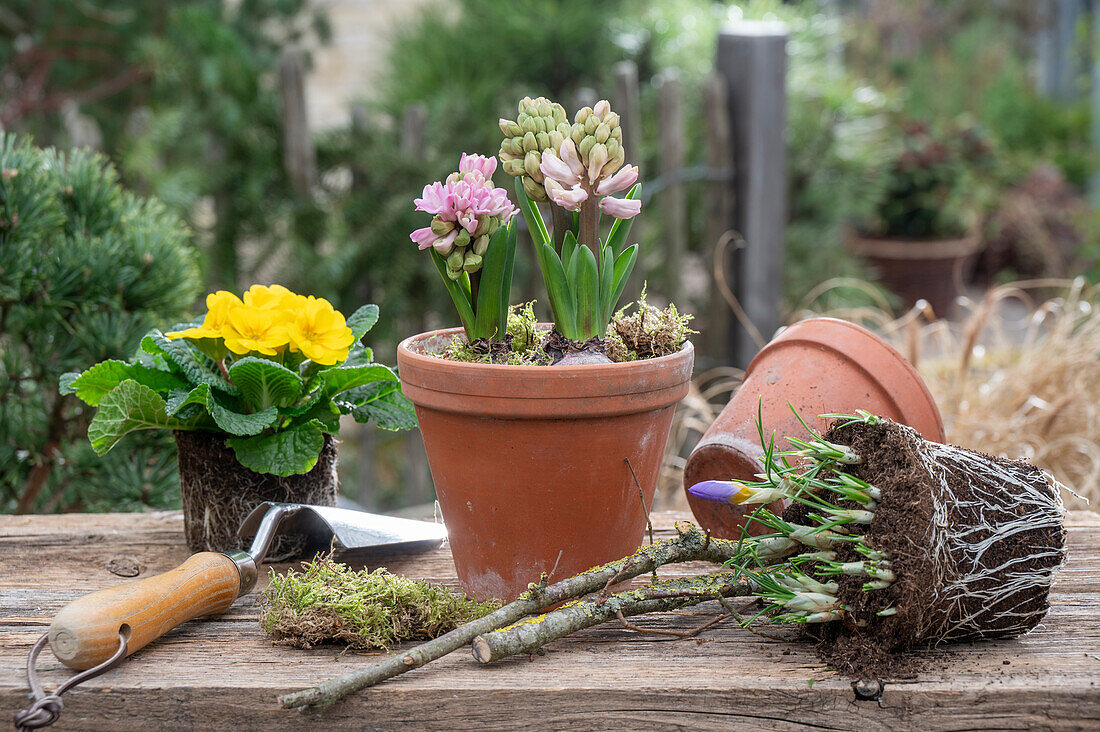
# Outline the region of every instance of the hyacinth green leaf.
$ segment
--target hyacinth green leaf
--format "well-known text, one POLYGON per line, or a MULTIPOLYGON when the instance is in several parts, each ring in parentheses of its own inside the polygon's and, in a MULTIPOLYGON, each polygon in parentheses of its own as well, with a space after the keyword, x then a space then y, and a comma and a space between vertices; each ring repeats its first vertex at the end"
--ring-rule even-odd
POLYGON ((614 267, 614 254, 611 247, 605 245, 600 248, 599 277, 599 308, 600 336, 605 334, 611 313, 611 297, 613 293, 614 267))
POLYGON ((568 338, 576 338, 576 318, 572 292, 561 262, 557 254, 550 245, 542 244, 541 249, 542 257, 547 261, 547 274, 545 281, 548 296, 557 329, 568 338))
POLYGON ((449 293, 458 313, 462 325, 471 337, 477 337, 472 335, 476 326, 475 316, 469 286, 463 287, 461 282, 452 281, 447 272, 446 260, 432 247, 430 254, 443 282, 449 293))
POLYGON ((169 372, 147 367, 141 364, 130 364, 116 360, 108 360, 94 365, 82 373, 67 373, 60 378, 60 394, 72 394, 91 406, 97 406, 101 400, 124 380, 133 379, 160 393, 187 387, 186 382, 169 372))
POLYGON ((229 394, 235 395, 239 394, 239 390, 221 374, 214 360, 206 356, 184 340, 170 340, 159 331, 155 330, 141 340, 142 350, 155 355, 161 355, 193 385, 205 383, 214 388, 229 394))
POLYGON ((227 440, 227 444, 233 449, 239 463, 255 472, 286 476, 309 472, 316 464, 324 444, 323 424, 318 420, 314 419, 286 430, 256 437, 235 437, 227 440))
POLYGON ((98 455, 103 455, 113 448, 123 436, 137 430, 171 428, 180 426, 167 414, 165 400, 151 388, 131 379, 126 379, 100 400, 96 414, 88 428, 88 436, 93 448, 98 455))
POLYGON ((552 246, 552 240, 547 230, 544 222, 536 207, 527 196, 522 184, 522 177, 516 177, 515 182, 515 191, 522 212, 537 249, 539 244, 552 246))
POLYGON ((325 391, 330 397, 343 392, 365 385, 381 381, 397 381, 398 377, 391 369, 381 364, 372 364, 367 366, 345 367, 335 367, 324 370, 319 375, 324 385, 325 391))
POLYGON ((574 233, 571 231, 566 233, 563 243, 561 254, 561 260, 564 269, 568 272, 577 247, 577 240, 574 233))
POLYGON ((501 314, 502 291, 510 291, 511 281, 504 282, 505 273, 508 263, 508 251, 510 238, 506 227, 500 227, 492 235, 483 260, 476 312, 476 329, 479 336, 492 339, 501 337, 506 326, 506 311, 501 314))
POLYGON ((399 390, 395 389, 355 407, 351 412, 356 421, 363 423, 373 420, 377 427, 390 431, 395 431, 416 428, 417 420, 413 405, 399 390))
POLYGON ((601 308, 599 299, 600 289, 598 270, 595 255, 589 247, 582 245, 574 256, 574 266, 577 274, 573 281, 577 297, 577 324, 580 334, 578 339, 585 339, 603 335, 599 328, 601 308))
POLYGON ((501 329, 507 330, 507 324, 514 270, 518 224, 514 217, 507 227, 507 257, 502 281, 505 285, 501 288, 500 299, 500 319, 501 329))
POLYGON ((360 307, 346 319, 347 326, 351 329, 356 341, 360 339, 377 323, 379 316, 379 309, 377 305, 372 304, 368 304, 360 307))
POLYGON ((245 402, 256 409, 265 409, 272 405, 280 407, 294 404, 301 396, 304 382, 295 372, 269 360, 253 357, 247 357, 235 362, 229 369, 230 378, 238 387, 245 402))
POLYGON ((618 255, 615 260, 613 278, 613 288, 609 302, 608 313, 609 319, 626 286, 630 274, 635 264, 639 248, 638 244, 633 244, 618 255))
MULTIPOLYGON (((622 252, 634 218, 628 219, 617 219, 610 230, 606 243, 615 252, 620 256, 622 252)), ((640 185, 636 183, 624 197, 626 200, 632 200, 636 198, 640 189, 640 185)))
POLYGON ((197 404, 204 407, 219 429, 235 436, 250 436, 258 434, 274 424, 278 416, 278 410, 274 405, 250 414, 245 414, 230 409, 219 402, 208 384, 201 384, 189 392, 182 401, 173 400, 171 407, 172 413, 177 413, 184 407, 190 404, 197 404))

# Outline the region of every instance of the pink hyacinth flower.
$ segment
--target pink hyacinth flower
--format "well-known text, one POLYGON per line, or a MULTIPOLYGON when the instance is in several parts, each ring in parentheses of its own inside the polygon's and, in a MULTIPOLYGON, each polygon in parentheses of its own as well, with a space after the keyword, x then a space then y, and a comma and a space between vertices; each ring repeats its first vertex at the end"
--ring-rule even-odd
POLYGON ((558 153, 561 160, 567 165, 574 176, 579 180, 584 174, 586 169, 584 164, 580 158, 575 144, 572 139, 567 137, 560 146, 558 153))
POLYGON ((548 196, 553 203, 569 211, 576 212, 580 211, 580 206, 588 197, 588 193, 578 185, 574 187, 566 188, 552 178, 547 178, 544 184, 548 196))
POLYGON ((639 176, 639 170, 637 166, 628 165, 619 170, 616 174, 599 182, 596 188, 596 194, 603 196, 610 195, 630 188, 637 180, 639 176))
POLYGON ((474 171, 479 172, 485 180, 490 179, 495 171, 497 166, 497 160, 495 156, 488 157, 476 154, 472 154, 462 153, 458 170, 461 173, 468 173, 474 171))
POLYGON ((540 167, 541 172, 548 178, 552 178, 564 186, 574 186, 578 184, 581 179, 580 175, 575 173, 565 162, 550 150, 542 152, 540 167))
POLYGON ((618 219, 628 219, 633 217, 640 213, 641 205, 641 201, 609 197, 604 197, 599 202, 599 208, 604 213, 618 219))
POLYGON ((426 249, 434 244, 435 240, 439 237, 431 230, 431 227, 424 227, 413 232, 410 236, 411 240, 417 243, 420 250, 426 249))

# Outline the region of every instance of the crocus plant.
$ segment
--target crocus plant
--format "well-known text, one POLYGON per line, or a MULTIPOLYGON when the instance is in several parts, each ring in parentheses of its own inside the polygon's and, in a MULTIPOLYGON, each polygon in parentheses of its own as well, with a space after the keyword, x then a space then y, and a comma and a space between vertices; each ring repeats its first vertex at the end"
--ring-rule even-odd
POLYGON ((516 242, 515 225, 510 223, 516 212, 504 189, 493 187, 491 178, 497 166, 496 158, 462 153, 458 171, 449 175, 445 181, 432 183, 424 188, 422 197, 415 200, 416 209, 433 215, 431 225, 414 231, 410 237, 423 250, 428 249, 448 290, 470 342, 480 339, 501 339, 506 329, 516 242))
POLYGON ((224 434, 240 463, 255 472, 286 475, 308 472, 317 462, 326 434, 337 434, 341 414, 349 414, 362 423, 372 419, 385 429, 404 429, 416 425, 411 404, 402 396, 397 375, 386 366, 373 361, 372 352, 359 341, 379 318, 376 305, 364 305, 347 319, 325 299, 298 295, 279 285, 253 285, 241 298, 224 290, 207 295, 204 319, 165 333, 155 329, 145 336, 135 357, 129 362, 108 359, 82 372, 62 376, 61 393, 73 394, 97 410, 87 432, 94 450, 103 455, 129 432, 147 429, 205 430, 224 434))
POLYGON ((637 198, 638 167, 626 164, 619 118, 606 100, 578 111, 569 125, 562 105, 541 98, 521 100, 517 119, 498 121, 505 138, 499 154, 505 171, 516 178, 516 194, 532 236, 557 330, 567 338, 578 342, 605 335, 616 304, 636 261, 638 245, 625 246, 631 219, 641 211, 637 198), (548 231, 535 202, 546 202, 551 208, 553 231, 548 231), (600 237, 600 213, 615 219, 605 240, 600 237), (629 190, 621 199, 611 195, 629 190))

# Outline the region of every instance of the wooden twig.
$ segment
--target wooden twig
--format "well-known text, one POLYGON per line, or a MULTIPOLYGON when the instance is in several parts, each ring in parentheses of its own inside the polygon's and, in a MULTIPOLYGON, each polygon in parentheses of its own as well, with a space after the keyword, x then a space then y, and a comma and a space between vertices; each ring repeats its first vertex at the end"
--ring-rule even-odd
MULTIPOLYGON (((380 663, 327 680, 312 688, 280 696, 279 702, 285 707, 301 709, 326 707, 349 694, 411 670, 448 654, 469 643, 478 636, 515 623, 528 615, 553 605, 598 591, 611 581, 620 581, 644 574, 663 564, 702 560, 720 564, 737 555, 738 542, 707 538, 697 526, 688 522, 677 522, 678 537, 642 547, 631 556, 608 563, 576 576, 548 586, 545 576, 539 584, 533 584, 514 601, 496 611, 408 651, 391 656, 380 663)), ((652 606, 634 605, 640 613, 664 608, 669 597, 652 601, 652 606)))
MULTIPOLYGON (((625 617, 654 612, 674 610, 726 596, 744 596, 751 593, 751 585, 731 571, 667 581, 593 600, 574 602, 540 616, 524 620, 511 626, 480 635, 474 639, 472 646, 474 658, 484 665, 513 655, 534 653, 552 641, 583 629, 617 618, 627 626, 625 617)), ((630 629, 642 630, 631 624, 630 629)))

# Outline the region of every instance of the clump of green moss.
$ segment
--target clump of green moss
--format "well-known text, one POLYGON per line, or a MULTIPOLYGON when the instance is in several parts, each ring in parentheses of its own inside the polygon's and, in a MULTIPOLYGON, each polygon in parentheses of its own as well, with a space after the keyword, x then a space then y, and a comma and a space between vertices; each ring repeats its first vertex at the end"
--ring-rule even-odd
POLYGON ((498 608, 499 602, 479 603, 442 586, 395 575, 384 569, 355 571, 325 555, 302 564, 302 571, 291 570, 282 575, 272 572, 271 581, 260 597, 260 626, 277 644, 305 648, 324 643, 342 643, 353 649, 386 649, 393 643, 434 638, 498 608))
POLYGON ((538 328, 538 321, 533 308, 533 301, 524 304, 512 306, 509 311, 507 326, 507 332, 503 341, 490 342, 484 339, 469 344, 462 335, 456 336, 447 349, 445 359, 474 363, 517 365, 550 365, 553 358, 542 348, 550 332, 538 328))
POLYGON ((671 304, 663 310, 648 304, 644 287, 638 301, 617 311, 610 323, 605 341, 607 355, 612 361, 620 362, 661 357, 678 352, 690 335, 697 333, 687 326, 694 317, 688 314, 680 314, 675 305, 671 304), (633 307, 635 312, 627 312, 633 307))

